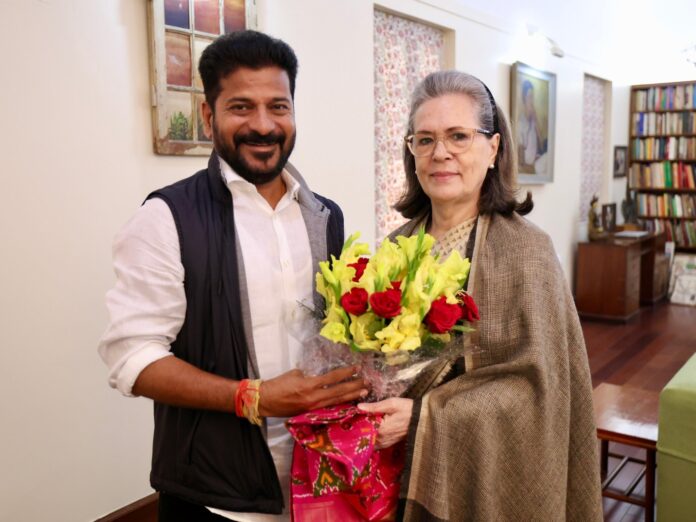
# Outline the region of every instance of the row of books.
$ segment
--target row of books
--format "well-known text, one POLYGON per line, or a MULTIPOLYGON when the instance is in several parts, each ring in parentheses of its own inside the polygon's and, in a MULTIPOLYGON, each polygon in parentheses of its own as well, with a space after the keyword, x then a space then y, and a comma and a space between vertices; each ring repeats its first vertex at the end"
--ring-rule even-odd
POLYGON ((632 136, 641 136, 667 134, 676 134, 681 135, 696 134, 696 111, 692 112, 684 112, 662 113, 649 112, 645 113, 634 113, 631 130, 632 136))
POLYGON ((660 87, 653 87, 643 90, 638 90, 634 91, 634 110, 642 111, 655 110, 679 110, 696 108, 696 84, 681 85, 660 87))
POLYGON ((696 246, 696 222, 690 221, 672 221, 660 219, 644 220, 644 224, 647 229, 653 232, 665 232, 667 241, 674 241, 677 247, 691 247, 696 246))
POLYGON ((632 141, 632 155, 633 159, 661 160, 664 159, 670 160, 683 159, 696 159, 696 137, 689 138, 671 136, 673 137, 655 138, 637 138, 632 141))
POLYGON ((638 193, 636 196, 638 210, 638 214, 642 216, 661 217, 696 217, 696 195, 684 194, 671 194, 667 193, 661 194, 652 194, 638 193))
POLYGON ((639 163, 633 163, 630 168, 629 175, 629 186, 634 189, 639 188, 663 188, 696 189, 696 165, 690 163, 665 161, 647 164, 639 163))

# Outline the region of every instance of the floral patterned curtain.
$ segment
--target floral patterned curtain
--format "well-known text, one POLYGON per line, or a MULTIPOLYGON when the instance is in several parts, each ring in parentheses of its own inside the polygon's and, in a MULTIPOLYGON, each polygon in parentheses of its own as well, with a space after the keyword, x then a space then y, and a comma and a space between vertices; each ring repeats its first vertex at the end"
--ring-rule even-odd
POLYGON ((595 194, 600 195, 605 164, 605 147, 607 136, 607 124, 605 116, 606 98, 606 81, 585 74, 583 97, 582 143, 580 221, 586 224, 588 220, 588 214, 591 199, 595 194))
POLYGON ((376 241, 380 241, 390 232, 404 222, 403 218, 391 208, 401 195, 405 186, 402 156, 403 138, 406 130, 410 95, 416 84, 428 74, 442 68, 442 58, 444 43, 444 34, 440 29, 375 10, 374 14, 375 120, 375 174, 376 241))

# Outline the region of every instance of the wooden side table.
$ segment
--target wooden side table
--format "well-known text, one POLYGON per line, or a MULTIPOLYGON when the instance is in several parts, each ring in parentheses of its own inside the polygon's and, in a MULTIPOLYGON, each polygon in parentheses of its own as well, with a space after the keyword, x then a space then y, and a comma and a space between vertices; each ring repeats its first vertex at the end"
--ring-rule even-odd
POLYGON ((639 238, 626 239, 609 236, 605 239, 589 242, 582 242, 578 244, 575 290, 576 305, 579 313, 582 318, 626 321, 638 312, 640 305, 655 303, 664 297, 667 287, 666 271, 667 267, 664 254, 665 237, 664 233, 651 233, 639 238))
POLYGON ((654 521, 656 450, 658 428, 658 411, 659 393, 632 387, 601 383, 593 392, 595 416, 598 437, 601 442, 601 452, 602 496, 644 507, 646 522, 654 521), (611 454, 622 458, 621 462, 608 474, 609 441, 644 449, 646 454, 645 461, 632 457, 611 454), (645 466, 642 470, 623 492, 610 488, 612 482, 628 462, 636 462, 645 466), (633 494, 635 487, 645 475, 645 495, 641 497, 633 494))

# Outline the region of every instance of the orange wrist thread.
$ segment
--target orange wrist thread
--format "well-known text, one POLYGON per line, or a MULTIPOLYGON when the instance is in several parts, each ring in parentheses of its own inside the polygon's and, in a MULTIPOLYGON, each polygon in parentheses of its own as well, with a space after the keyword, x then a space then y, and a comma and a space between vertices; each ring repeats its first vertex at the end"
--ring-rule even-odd
POLYGON ((259 379, 254 380, 244 379, 239 383, 235 396, 235 412, 237 416, 246 418, 250 423, 261 426, 262 422, 258 410, 260 395, 260 386, 262 381, 259 379))

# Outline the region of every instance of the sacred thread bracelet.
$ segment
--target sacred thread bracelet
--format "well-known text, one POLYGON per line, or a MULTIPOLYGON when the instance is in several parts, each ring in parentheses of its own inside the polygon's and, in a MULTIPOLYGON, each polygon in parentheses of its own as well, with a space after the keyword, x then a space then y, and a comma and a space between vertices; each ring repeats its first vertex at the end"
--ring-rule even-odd
POLYGON ((246 418, 250 423, 260 426, 262 425, 262 421, 259 415, 259 404, 261 379, 252 380, 248 379, 243 379, 240 383, 235 394, 235 412, 237 416, 246 418))

